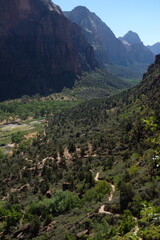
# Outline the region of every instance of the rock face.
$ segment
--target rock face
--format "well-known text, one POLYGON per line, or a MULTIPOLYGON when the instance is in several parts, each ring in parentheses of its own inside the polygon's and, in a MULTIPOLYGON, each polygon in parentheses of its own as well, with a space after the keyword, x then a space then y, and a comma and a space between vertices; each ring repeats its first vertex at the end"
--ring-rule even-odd
POLYGON ((156 56, 156 54, 160 54, 160 42, 155 43, 154 45, 150 46, 149 45, 147 46, 150 51, 152 51, 156 56))
POLYGON ((60 8, 54 4, 51 0, 1 0, 0 3, 0 100, 19 97, 25 94, 31 95, 36 93, 47 94, 51 91, 61 91, 64 86, 69 87, 73 86, 76 74, 80 75, 83 70, 89 70, 95 68, 97 64, 92 47, 88 43, 82 33, 81 29, 77 25, 70 22, 63 14, 60 8))
POLYGON ((117 39, 113 33, 107 25, 94 13, 90 12, 87 8, 82 6, 79 6, 75 8, 70 12, 64 12, 67 18, 71 20, 72 22, 76 23, 82 27, 84 35, 85 35, 88 41, 93 47, 95 51, 95 54, 98 60, 101 64, 102 65, 106 63, 109 63, 123 65, 127 65, 129 60, 127 54, 127 52, 125 48, 119 39, 117 39))
POLYGON ((154 54, 145 46, 144 45, 140 38, 139 38, 138 34, 131 31, 130 31, 122 37, 119 38, 122 42, 126 48, 128 52, 129 56, 129 60, 130 59, 132 63, 138 63, 149 64, 153 62, 154 60, 154 54))

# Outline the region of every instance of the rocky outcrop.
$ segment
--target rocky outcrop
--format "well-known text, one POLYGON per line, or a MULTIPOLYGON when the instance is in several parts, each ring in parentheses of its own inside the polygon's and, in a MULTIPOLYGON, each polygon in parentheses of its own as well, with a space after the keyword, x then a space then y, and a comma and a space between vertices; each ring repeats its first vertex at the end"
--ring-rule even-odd
POLYGON ((72 22, 76 23, 82 27, 84 35, 85 35, 88 40, 89 43, 93 46, 95 53, 96 56, 98 60, 101 64, 102 66, 107 63, 123 65, 127 65, 129 60, 127 54, 127 52, 125 48, 119 39, 116 38, 114 34, 108 26, 94 13, 90 12, 87 8, 82 6, 79 6, 75 8, 70 12, 64 12, 67 18, 71 20, 72 22))
POLYGON ((158 54, 157 56, 156 54, 155 60, 155 64, 160 64, 160 54, 158 54))
POLYGON ((25 94, 32 95, 36 93, 47 94, 51 91, 61 91, 64 86, 68 87, 72 87, 76 76, 81 74, 83 70, 89 70, 95 68, 97 64, 92 47, 88 43, 82 33, 81 29, 77 25, 70 22, 63 14, 60 8, 54 4, 51 0, 1 0, 0 3, 0 100, 19 97, 25 94))

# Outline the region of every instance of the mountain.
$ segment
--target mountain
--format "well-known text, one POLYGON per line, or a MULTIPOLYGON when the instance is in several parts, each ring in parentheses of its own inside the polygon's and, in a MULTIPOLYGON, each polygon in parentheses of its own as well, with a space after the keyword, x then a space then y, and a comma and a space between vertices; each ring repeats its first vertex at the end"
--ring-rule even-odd
POLYGON ((121 38, 120 39, 122 42, 124 40, 125 41, 129 44, 138 44, 143 42, 141 40, 137 33, 130 31, 121 38))
POLYGON ((127 65, 129 60, 127 54, 127 52, 125 48, 121 42, 116 38, 114 34, 108 26, 94 13, 90 12, 87 8, 82 6, 78 6, 71 11, 69 12, 64 12, 64 13, 68 19, 82 27, 84 35, 85 35, 89 43, 93 46, 95 53, 96 56, 99 62, 103 65, 107 63, 109 63, 121 65, 127 65))
POLYGON ((153 52, 155 55, 160 53, 160 42, 155 43, 154 45, 150 46, 149 45, 147 46, 149 50, 153 52))
POLYGON ((124 37, 119 39, 115 37, 115 36, 111 29, 94 13, 90 12, 87 8, 82 6, 79 6, 68 12, 63 12, 68 19, 77 24, 82 28, 83 32, 87 39, 89 43, 93 46, 95 54, 101 66, 110 72, 119 77, 123 77, 128 79, 139 80, 147 69, 148 65, 154 61, 154 54, 148 50, 148 48, 144 46, 142 42, 137 34, 131 31, 127 33, 124 37))
POLYGON ((63 14, 60 8, 54 4, 51 0, 25 0, 21 1, 17 0, 1 0, 0 5, 0 99, 3 100, 9 98, 16 98, 26 94, 31 95, 38 93, 43 94, 47 94, 51 91, 61 91, 65 85, 65 87, 71 87, 73 86, 76 75, 81 75, 82 71, 94 69, 98 65, 94 55, 93 50, 83 35, 80 27, 70 22, 63 14))
POLYGON ((154 60, 154 55, 143 43, 139 37, 137 33, 130 31, 122 37, 120 37, 120 39, 128 51, 129 57, 133 63, 138 63, 149 64, 153 62, 154 60))

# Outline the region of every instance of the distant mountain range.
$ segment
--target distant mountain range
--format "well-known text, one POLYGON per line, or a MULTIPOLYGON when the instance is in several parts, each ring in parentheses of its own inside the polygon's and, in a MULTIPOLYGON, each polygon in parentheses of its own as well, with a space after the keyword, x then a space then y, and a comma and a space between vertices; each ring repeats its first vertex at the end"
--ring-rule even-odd
POLYGON ((110 64, 116 64, 126 66, 130 66, 138 63, 141 64, 151 64, 154 60, 154 54, 145 46, 143 44, 138 35, 130 30, 124 37, 117 39, 114 34, 108 26, 94 13, 90 12, 87 8, 82 6, 78 6, 69 12, 64 12, 67 18, 73 22, 81 26, 84 34, 88 40, 88 41, 94 48, 96 56, 99 61, 101 65, 110 64))
POLYGON ((155 55, 160 54, 160 42, 155 43, 154 45, 150 46, 149 45, 147 46, 149 50, 151 50, 155 55))
POLYGON ((64 13, 68 19, 82 27, 84 35, 85 35, 89 43, 93 46, 95 53, 96 56, 101 65, 108 63, 122 65, 127 65, 129 61, 127 51, 121 42, 116 38, 114 34, 108 26, 94 13, 90 12, 87 8, 82 6, 79 6, 75 8, 70 12, 64 12, 64 13))

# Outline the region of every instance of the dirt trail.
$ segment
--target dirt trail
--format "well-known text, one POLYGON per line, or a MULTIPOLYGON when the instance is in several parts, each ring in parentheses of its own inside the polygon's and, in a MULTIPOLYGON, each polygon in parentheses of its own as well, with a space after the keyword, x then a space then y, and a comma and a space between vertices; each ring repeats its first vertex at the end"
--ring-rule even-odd
POLYGON ((115 186, 114 185, 110 183, 111 189, 112 189, 110 195, 108 199, 110 201, 112 201, 113 197, 113 195, 115 192, 115 186))
MULTIPOLYGON (((114 185, 110 183, 111 189, 111 190, 108 200, 111 201, 112 201, 114 192, 115 192, 115 186, 114 185)), ((99 172, 97 172, 95 177, 94 180, 98 182, 99 180, 99 172)))
MULTIPOLYGON (((138 220, 135 216, 134 219, 136 223, 135 229, 133 234, 135 235, 133 236, 137 236, 137 235, 140 229, 138 225, 138 220)), ((140 238, 139 236, 139 240, 142 240, 141 236, 140 238)))
POLYGON ((103 205, 99 208, 98 213, 103 214, 112 215, 112 213, 108 211, 105 211, 105 205, 103 205))
POLYGON ((98 177, 99 179, 99 173, 98 171, 94 179, 94 180, 98 182, 99 181, 98 177))
MULTIPOLYGON (((99 208, 98 213, 101 214, 112 215, 116 216, 120 216, 119 214, 115 214, 111 212, 105 210, 105 205, 103 205, 99 208)), ((115 187, 114 185, 110 183, 111 189, 111 190, 108 200, 111 201, 112 201, 113 197, 113 195, 115 192, 115 187)), ((135 217, 134 217, 136 224, 134 232, 133 231, 134 236, 138 236, 137 235, 140 229, 138 225, 138 219, 135 217)), ((99 181, 99 172, 97 172, 95 178, 94 177, 95 181, 99 181)), ((142 240, 141 236, 140 238, 139 236, 139 240, 142 240)))

